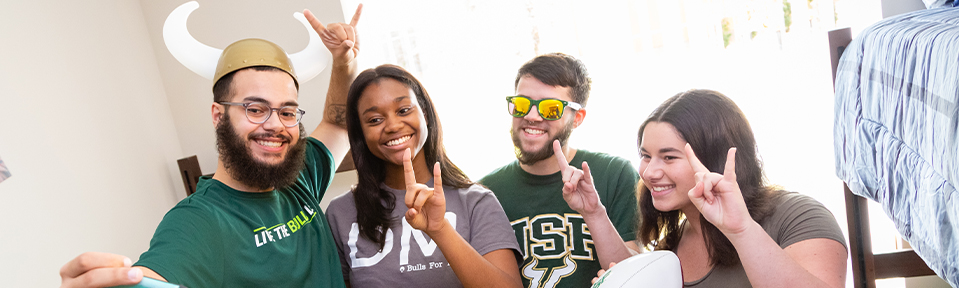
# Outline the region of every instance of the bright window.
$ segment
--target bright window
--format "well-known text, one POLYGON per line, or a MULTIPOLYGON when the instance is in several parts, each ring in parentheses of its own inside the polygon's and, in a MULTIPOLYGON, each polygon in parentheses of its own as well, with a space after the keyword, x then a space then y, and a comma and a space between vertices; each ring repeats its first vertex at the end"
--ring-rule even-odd
MULTIPOLYGON (((571 146, 625 157, 638 165, 637 136, 638 126, 659 103, 679 92, 698 87, 720 91, 736 101, 748 118, 755 132, 769 181, 790 190, 807 194, 826 204, 846 230, 842 183, 836 176, 832 142, 834 105, 826 31, 839 27, 852 27, 854 33, 881 18, 879 0, 662 0, 606 1, 538 0, 517 1, 438 0, 410 1, 367 0, 360 23, 362 68, 390 62, 407 68, 422 81, 436 104, 444 129, 445 144, 452 160, 474 180, 515 159, 509 133, 511 120, 503 97, 514 94, 513 83, 517 68, 536 55, 552 52, 564 52, 584 61, 594 82, 584 124, 572 132, 571 146)), ((873 238, 893 239, 896 233, 891 224, 874 223, 886 220, 881 211, 874 211, 873 238)), ((873 244, 877 252, 894 249, 893 240, 873 244)), ((342 1, 348 19, 359 1, 342 1)))

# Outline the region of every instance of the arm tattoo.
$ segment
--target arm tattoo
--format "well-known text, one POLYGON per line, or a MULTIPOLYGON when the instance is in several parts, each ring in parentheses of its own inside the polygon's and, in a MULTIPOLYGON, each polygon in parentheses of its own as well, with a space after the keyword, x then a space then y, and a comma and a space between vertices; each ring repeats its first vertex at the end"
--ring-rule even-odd
POLYGON ((341 127, 346 127, 346 114, 345 116, 346 109, 346 105, 338 104, 334 104, 327 106, 326 111, 326 115, 325 115, 330 122, 335 124, 341 127))

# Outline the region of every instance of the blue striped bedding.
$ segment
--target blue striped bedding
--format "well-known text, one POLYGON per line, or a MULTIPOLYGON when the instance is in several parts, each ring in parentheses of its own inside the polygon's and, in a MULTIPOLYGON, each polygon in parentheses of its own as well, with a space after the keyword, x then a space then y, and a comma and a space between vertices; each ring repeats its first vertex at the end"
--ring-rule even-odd
POLYGON ((878 202, 903 236, 934 271, 954 287, 959 287, 959 196, 956 189, 959 182, 959 79, 959 8, 947 7, 912 12, 885 19, 863 30, 847 47, 840 61, 836 80, 835 139, 836 173, 855 194, 878 202))

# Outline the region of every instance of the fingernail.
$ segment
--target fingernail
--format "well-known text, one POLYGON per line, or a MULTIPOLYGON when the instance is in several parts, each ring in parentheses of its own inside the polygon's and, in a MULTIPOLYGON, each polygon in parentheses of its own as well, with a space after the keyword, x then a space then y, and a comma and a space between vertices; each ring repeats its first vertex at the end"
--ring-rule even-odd
POLYGON ((142 271, 139 269, 133 268, 128 271, 128 278, 133 281, 135 281, 142 278, 142 271))
POLYGON ((130 267, 132 266, 132 262, 129 258, 125 258, 124 257, 123 262, 124 267, 130 267))

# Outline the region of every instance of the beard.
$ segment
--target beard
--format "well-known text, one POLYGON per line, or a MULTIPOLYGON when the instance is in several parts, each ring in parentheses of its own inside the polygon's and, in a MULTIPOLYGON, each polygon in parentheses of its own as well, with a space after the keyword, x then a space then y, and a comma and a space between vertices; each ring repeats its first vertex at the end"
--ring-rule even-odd
MULTIPOLYGON (((287 135, 277 135, 251 134, 245 139, 236 133, 228 114, 224 114, 220 123, 216 128, 216 142, 220 158, 223 162, 227 172, 235 180, 243 184, 256 189, 264 190, 272 188, 277 189, 292 185, 298 177, 300 172, 305 166, 305 147, 306 141, 300 139, 287 150, 286 157, 279 163, 275 164, 263 163, 255 158, 246 143, 259 136, 269 136, 281 138, 292 143, 287 135)), ((303 136, 304 129, 301 122, 299 129, 303 136)))
POLYGON ((518 161, 525 165, 531 165, 537 162, 553 157, 554 153, 552 147, 552 142, 555 140, 559 140, 561 146, 565 146, 571 134, 573 127, 573 121, 569 121, 557 135, 541 147, 533 151, 523 151, 519 137, 513 129, 510 130, 511 137, 513 141, 515 153, 518 161))

